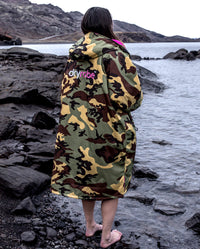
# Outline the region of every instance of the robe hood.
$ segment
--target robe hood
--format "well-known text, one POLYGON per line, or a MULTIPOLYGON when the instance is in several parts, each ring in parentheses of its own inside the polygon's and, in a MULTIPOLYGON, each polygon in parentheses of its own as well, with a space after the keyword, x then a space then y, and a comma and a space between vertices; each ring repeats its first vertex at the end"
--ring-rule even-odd
POLYGON ((114 51, 119 49, 119 47, 125 52, 129 54, 125 47, 116 42, 116 40, 113 40, 109 38, 99 34, 91 32, 89 32, 83 37, 73 45, 69 51, 69 57, 74 60, 84 60, 93 59, 111 51, 114 51))

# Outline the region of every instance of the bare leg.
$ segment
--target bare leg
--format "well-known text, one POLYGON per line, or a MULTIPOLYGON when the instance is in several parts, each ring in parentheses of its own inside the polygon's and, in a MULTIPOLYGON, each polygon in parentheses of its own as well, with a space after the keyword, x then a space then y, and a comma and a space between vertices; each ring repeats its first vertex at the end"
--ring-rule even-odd
POLYGON ((118 203, 118 199, 109 199, 111 200, 106 200, 102 201, 102 205, 101 210, 102 210, 103 228, 102 233, 101 242, 100 244, 102 248, 106 248, 111 245, 120 240, 122 235, 122 233, 116 230, 111 231, 112 226, 117 209, 118 203))
POLYGON ((82 200, 82 203, 85 217, 86 223, 86 231, 85 235, 88 237, 94 236, 95 232, 102 230, 102 225, 96 223, 94 219, 94 213, 95 201, 90 201, 82 200))

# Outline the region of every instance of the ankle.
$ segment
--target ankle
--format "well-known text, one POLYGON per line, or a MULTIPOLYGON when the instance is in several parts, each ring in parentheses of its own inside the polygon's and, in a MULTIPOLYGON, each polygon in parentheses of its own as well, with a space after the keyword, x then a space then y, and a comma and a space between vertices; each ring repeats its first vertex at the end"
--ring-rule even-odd
POLYGON ((106 242, 109 241, 110 241, 111 237, 111 230, 107 230, 106 232, 103 228, 102 235, 102 241, 106 242))
POLYGON ((96 222, 94 221, 90 222, 88 222, 86 223, 86 227, 87 227, 91 228, 96 226, 96 222))

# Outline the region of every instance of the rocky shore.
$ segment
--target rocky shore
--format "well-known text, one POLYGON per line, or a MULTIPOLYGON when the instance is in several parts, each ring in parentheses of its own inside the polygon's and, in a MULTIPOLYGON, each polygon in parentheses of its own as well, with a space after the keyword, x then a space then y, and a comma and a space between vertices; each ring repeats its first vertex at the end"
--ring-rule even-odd
POLYGON ((167 54, 162 58, 156 58, 146 57, 142 58, 142 57, 137 55, 133 55, 131 56, 133 60, 137 61, 146 60, 155 60, 166 59, 181 60, 192 61, 196 59, 200 59, 200 48, 199 50, 195 50, 189 51, 186 49, 182 48, 174 52, 171 52, 167 54))
MULTIPOLYGON (((60 109, 60 85, 67 57, 40 53, 34 50, 23 48, 13 48, 0 51, 0 177, 0 249, 29 249, 33 248, 60 249, 99 249, 100 235, 98 234, 92 238, 86 238, 84 234, 84 220, 79 201, 51 194, 49 188, 56 131, 60 109)), ((136 166, 133 173, 134 177, 131 183, 130 190, 127 195, 120 203, 114 226, 124 233, 122 240, 111 247, 116 249, 127 248, 155 249, 159 248, 166 249, 198 249, 200 244, 199 237, 192 232, 199 233, 200 229, 200 215, 193 212, 195 204, 193 200, 199 192, 188 192, 172 186, 165 185, 159 182, 159 174, 141 166, 140 162, 136 162, 136 166), (127 216, 126 209, 131 209, 133 217, 127 216)), ((163 91, 167 87, 159 82, 155 74, 144 68, 137 66, 137 68, 142 85, 145 94, 155 94, 163 91)), ((160 141, 151 141, 159 146, 172 146, 164 140, 160 141)), ((97 221, 101 222, 98 208, 96 212, 97 221)))

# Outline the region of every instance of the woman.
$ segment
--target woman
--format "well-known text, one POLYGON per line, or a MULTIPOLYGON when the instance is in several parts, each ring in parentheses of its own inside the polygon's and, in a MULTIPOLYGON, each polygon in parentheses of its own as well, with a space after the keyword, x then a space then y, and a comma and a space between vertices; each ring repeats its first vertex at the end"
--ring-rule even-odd
POLYGON ((127 191, 132 175, 132 169, 136 146, 136 139, 134 126, 130 112, 134 110, 140 106, 142 99, 142 93, 136 69, 131 60, 127 51, 122 43, 118 41, 112 30, 112 19, 110 13, 107 9, 96 7, 89 9, 83 17, 81 26, 84 36, 79 41, 74 44, 70 50, 62 85, 61 96, 61 111, 56 143, 55 150, 54 166, 52 180, 52 192, 58 194, 69 197, 82 199, 83 208, 86 221, 86 236, 93 236, 95 232, 102 230, 102 235, 100 244, 102 248, 106 248, 121 239, 122 233, 116 230, 111 231, 118 203, 118 198, 122 198, 127 191), (102 225, 96 223, 93 214, 96 199, 102 201, 101 207, 103 223, 102 225))

